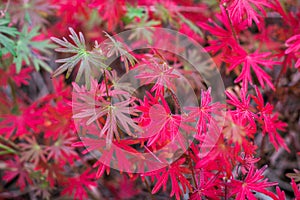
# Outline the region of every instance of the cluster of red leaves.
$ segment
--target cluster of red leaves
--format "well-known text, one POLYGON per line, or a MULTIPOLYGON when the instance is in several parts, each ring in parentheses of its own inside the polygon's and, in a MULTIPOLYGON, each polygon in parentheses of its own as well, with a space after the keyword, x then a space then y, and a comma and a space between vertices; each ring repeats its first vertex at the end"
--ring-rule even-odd
MULTIPOLYGON (((47 31, 40 36, 47 35, 62 37, 66 35, 67 25, 83 31, 89 43, 105 37, 102 31, 107 31, 113 34, 133 27, 154 26, 171 28, 180 31, 203 45, 212 56, 220 71, 224 69, 226 77, 233 77, 233 81, 226 86, 227 104, 213 101, 211 88, 201 88, 195 73, 184 68, 184 63, 169 56, 154 51, 133 55, 141 62, 134 65, 128 57, 121 57, 119 66, 112 66, 112 70, 103 70, 106 76, 98 82, 91 77, 90 86, 81 86, 77 83, 67 85, 63 78, 53 79, 53 91, 33 100, 25 89, 31 86, 34 78, 33 66, 24 62, 22 70, 18 73, 9 53, 0 59, 4 67, 0 66, 1 103, 0 108, 0 141, 1 173, 3 185, 0 189, 0 197, 11 198, 15 195, 6 188, 25 191, 24 199, 33 194, 44 199, 51 198, 54 193, 71 196, 75 199, 85 199, 91 196, 99 198, 105 194, 99 194, 100 183, 98 179, 110 173, 110 162, 114 159, 119 161, 117 168, 124 173, 130 171, 135 159, 127 158, 121 150, 111 149, 113 145, 134 154, 142 151, 155 153, 176 138, 184 148, 185 136, 194 133, 194 141, 178 158, 166 166, 154 171, 135 174, 129 173, 116 183, 104 184, 115 198, 131 198, 141 194, 141 189, 135 189, 134 182, 141 181, 152 197, 161 190, 167 191, 168 195, 177 199, 187 197, 193 200, 208 199, 258 199, 264 195, 277 200, 286 199, 285 195, 276 182, 269 182, 264 174, 268 169, 265 161, 261 159, 267 142, 277 151, 281 148, 291 152, 285 141, 287 126, 271 101, 264 97, 265 93, 274 93, 279 87, 279 78, 289 71, 297 74, 300 64, 300 23, 300 8, 293 10, 285 9, 279 0, 225 0, 210 2, 146 0, 138 1, 110 0, 100 1, 82 1, 52 0, 48 2, 29 0, 26 5, 20 2, 13 2, 12 22, 20 26, 27 23, 44 27, 47 31), (180 108, 174 94, 178 70, 194 83, 199 99, 199 106, 180 108), (117 85, 118 73, 134 69, 140 73, 134 78, 147 85, 144 97, 131 96, 129 91, 124 90, 125 86, 117 85), (77 136, 78 127, 73 124, 73 119, 86 127, 97 124, 88 130, 92 138, 83 138, 80 142, 77 136), (281 28, 267 23, 269 16, 277 16, 280 20, 281 28), (91 156, 94 151, 106 152, 105 158, 98 160, 91 156), (79 101, 71 103, 72 85, 79 101), (279 77, 274 75, 277 68, 281 69, 279 77), (271 32, 278 31, 276 37, 272 37, 271 32), (134 138, 142 132, 143 138, 134 138), (222 116, 222 123, 217 116, 222 116), (56 30, 62 30, 61 35, 56 30), (148 66, 146 70, 141 66, 148 66)), ((300 199, 300 189, 293 178, 290 183, 296 199, 300 199)), ((144 40, 150 39, 147 31, 144 40)), ((106 57, 116 52, 106 52, 106 57)))

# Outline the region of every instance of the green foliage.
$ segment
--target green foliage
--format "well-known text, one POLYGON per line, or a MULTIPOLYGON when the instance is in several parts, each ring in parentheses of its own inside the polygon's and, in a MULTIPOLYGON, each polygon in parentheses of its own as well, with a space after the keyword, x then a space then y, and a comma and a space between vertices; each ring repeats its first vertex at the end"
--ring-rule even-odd
POLYGON ((86 48, 84 36, 80 31, 78 36, 75 31, 71 28, 68 29, 72 34, 68 36, 72 39, 73 44, 63 37, 63 40, 53 37, 51 39, 63 48, 57 48, 56 51, 66 53, 71 53, 76 55, 62 59, 55 60, 58 63, 63 63, 53 74, 53 78, 67 71, 66 78, 70 76, 75 66, 78 64, 80 65, 78 71, 75 82, 79 82, 84 73, 85 83, 88 88, 90 85, 90 78, 93 77, 95 70, 99 71, 108 67, 104 63, 105 56, 104 58, 99 51, 88 51, 86 48))
POLYGON ((135 17, 140 18, 141 18, 145 15, 144 10, 144 9, 140 7, 141 8, 135 7, 129 5, 127 6, 127 10, 126 17, 127 17, 131 20, 135 18, 135 17))
POLYGON ((173 22, 171 21, 173 21, 171 13, 165 6, 159 3, 156 3, 155 6, 155 15, 156 15, 161 19, 163 23, 168 23, 172 24, 173 22))
POLYGON ((1 56, 7 52, 7 51, 11 53, 14 56, 16 56, 15 48, 15 44, 14 40, 9 37, 17 37, 15 36, 19 33, 15 27, 9 27, 10 20, 5 18, 0 18, 0 51, 0 56, 1 56), (1 48, 1 47, 5 47, 3 48, 1 48))
POLYGON ((24 26, 19 36, 19 38, 16 45, 16 57, 14 58, 14 62, 16 66, 17 73, 19 73, 21 69, 23 60, 28 65, 33 64, 34 68, 38 71, 41 67, 47 71, 52 72, 51 68, 49 66, 44 60, 47 60, 40 53, 48 54, 51 52, 48 50, 55 47, 55 45, 49 43, 49 40, 38 41, 34 41, 33 38, 41 34, 39 32, 39 27, 35 27, 30 30, 29 30, 27 26, 24 26))
POLYGON ((10 154, 14 154, 17 152, 15 150, 8 146, 0 143, 0 155, 10 154))

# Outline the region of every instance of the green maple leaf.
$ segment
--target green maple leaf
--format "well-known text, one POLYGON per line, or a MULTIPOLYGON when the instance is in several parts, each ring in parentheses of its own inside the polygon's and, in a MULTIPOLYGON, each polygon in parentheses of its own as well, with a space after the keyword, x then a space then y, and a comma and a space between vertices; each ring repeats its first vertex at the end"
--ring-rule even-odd
POLYGON ((40 68, 42 68, 49 72, 53 72, 52 71, 48 64, 45 62, 46 58, 41 55, 44 54, 51 54, 50 49, 54 48, 56 46, 54 45, 49 43, 49 40, 38 41, 34 41, 33 38, 39 35, 39 27, 35 27, 29 31, 27 26, 23 26, 21 33, 19 35, 19 40, 17 41, 16 48, 16 57, 14 58, 14 62, 16 65, 17 73, 19 73, 21 69, 23 60, 28 65, 33 64, 33 65, 38 72, 40 68))
POLYGON ((145 15, 144 10, 143 8, 139 7, 134 7, 129 5, 127 8, 127 10, 126 17, 127 17, 131 20, 135 18, 136 17, 141 18, 145 15))
POLYGON ((4 48, 5 49, 0 49, 0 55, 2 56, 5 52, 5 50, 9 52, 14 56, 16 56, 15 48, 15 44, 14 40, 9 37, 17 37, 15 36, 19 33, 15 27, 8 27, 9 22, 10 24, 10 19, 0 18, 0 47, 3 46, 4 48))
POLYGON ((93 77, 95 70, 100 71, 107 68, 104 62, 105 57, 100 54, 98 50, 88 51, 86 48, 84 36, 81 32, 77 35, 75 31, 71 28, 68 29, 72 34, 68 36, 72 39, 73 44, 64 37, 63 36, 63 40, 53 37, 50 38, 62 47, 54 50, 65 53, 71 53, 76 55, 65 58, 56 60, 57 63, 64 63, 53 73, 53 77, 57 76, 67 71, 66 78, 68 78, 75 67, 79 63, 79 67, 75 82, 79 82, 83 74, 85 79, 86 86, 89 87, 90 85, 90 78, 93 77))

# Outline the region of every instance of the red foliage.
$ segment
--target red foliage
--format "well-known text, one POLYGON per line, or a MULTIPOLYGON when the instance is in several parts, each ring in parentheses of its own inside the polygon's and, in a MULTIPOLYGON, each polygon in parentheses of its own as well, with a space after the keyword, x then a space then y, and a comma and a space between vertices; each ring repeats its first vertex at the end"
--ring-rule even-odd
POLYGON ((14 1, 4 0, 0 7, 0 173, 1 181, 0 198, 14 198, 53 199, 60 195, 72 196, 76 199, 116 199, 145 198, 145 190, 153 198, 157 197, 198 200, 207 199, 258 199, 263 195, 280 200, 288 198, 293 189, 295 199, 300 199, 300 190, 297 184, 300 180, 298 171, 291 176, 291 190, 281 189, 282 184, 268 181, 273 175, 273 170, 279 167, 274 164, 283 151, 295 160, 299 149, 298 133, 299 117, 297 103, 299 99, 300 39, 300 7, 293 0, 282 3, 278 0, 232 0, 210 1, 156 0, 150 1, 98 0, 53 0, 45 2, 38 0, 14 1), (178 36, 171 34, 164 38, 157 34, 159 28, 168 28, 185 34, 209 53, 213 60, 206 60, 189 46, 178 48, 178 36), (135 27, 140 28, 151 26, 144 29, 133 29, 126 42, 136 39, 135 46, 148 42, 157 47, 164 46, 167 50, 181 52, 186 49, 189 54, 180 56, 154 48, 131 50, 120 38, 109 35, 135 27), (224 93, 220 94, 206 79, 215 71, 224 79, 224 93), (203 61, 209 73, 197 73, 183 56, 194 61, 203 61), (51 76, 45 69, 54 68, 54 60, 62 64, 51 76), (188 86, 193 91, 197 104, 192 104, 187 91, 188 86), (140 87, 135 88, 123 80, 127 77, 140 87), (178 85, 177 81, 185 78, 187 84, 178 85), (47 42, 48 35, 52 39, 56 46, 47 42), (91 39, 107 39, 102 43, 91 39), (111 169, 120 170, 121 176, 111 169), (65 39, 70 30, 70 40, 65 39), (172 150, 168 145, 179 147, 172 150), (287 107, 292 104, 292 113, 287 107), (217 96, 225 99, 219 102, 217 96), (33 30, 26 35, 26 30, 33 30), (66 73, 66 80, 61 74, 66 73))

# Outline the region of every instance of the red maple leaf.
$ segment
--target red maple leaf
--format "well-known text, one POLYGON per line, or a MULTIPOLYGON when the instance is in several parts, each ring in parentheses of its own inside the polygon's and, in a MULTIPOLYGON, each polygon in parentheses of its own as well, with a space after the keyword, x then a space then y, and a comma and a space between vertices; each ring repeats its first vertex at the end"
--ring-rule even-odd
POLYGON ((257 104, 257 108, 259 112, 258 114, 259 114, 258 118, 263 127, 263 133, 266 134, 267 132, 270 139, 270 141, 274 146, 277 151, 280 145, 281 146, 287 150, 289 153, 290 151, 285 142, 278 132, 278 130, 283 131, 284 131, 287 124, 283 122, 281 122, 278 118, 278 114, 273 114, 273 106, 269 102, 264 105, 264 101, 261 93, 258 88, 259 87, 255 87, 257 97, 254 96, 252 97, 256 104, 257 104))
POLYGON ((17 181, 16 185, 18 185, 22 191, 28 184, 32 184, 33 183, 30 177, 29 176, 29 170, 25 167, 23 162, 20 161, 19 157, 15 156, 14 159, 11 159, 6 162, 7 168, 8 170, 5 171, 3 176, 2 179, 7 182, 9 182, 13 180, 13 179, 17 177, 17 181))
POLYGON ((250 170, 251 166, 252 166, 260 160, 260 158, 256 158, 251 154, 245 154, 243 151, 239 157, 237 157, 238 162, 239 161, 241 165, 241 170, 242 174, 248 174, 246 173, 250 170))
POLYGON ((208 131, 209 127, 217 127, 218 121, 214 116, 220 114, 223 107, 219 102, 213 102, 213 100, 211 96, 211 88, 210 88, 206 91, 202 90, 201 93, 201 102, 199 107, 187 107, 186 109, 191 112, 188 114, 190 118, 196 118, 197 120, 197 130, 198 135, 200 135, 204 134, 208 131))
POLYGON ((66 25, 71 24, 75 25, 80 23, 79 22, 78 18, 83 17, 87 20, 89 19, 89 14, 88 5, 87 1, 83 0, 74 0, 71 2, 64 0, 52 0, 52 2, 51 3, 57 7, 56 14, 56 15, 60 17, 60 22, 56 25, 54 31, 53 29, 53 33, 55 30, 55 35, 60 34, 56 31, 59 30, 65 30, 66 25))
POLYGON ((286 200, 285 192, 280 190, 280 189, 277 185, 276 187, 276 191, 278 198, 275 199, 278 200, 286 200))
MULTIPOLYGON (((205 168, 210 170, 225 171, 230 175, 232 172, 232 167, 233 167, 235 162, 236 162, 235 158, 237 155, 236 149, 230 145, 227 145, 224 138, 222 134, 221 134, 216 143, 214 140, 216 139, 206 138, 206 140, 210 140, 211 139, 213 141, 207 141, 201 146, 199 147, 204 148, 209 148, 212 150, 208 151, 199 152, 197 156, 198 156, 198 160, 197 160, 195 168, 205 168)), ((213 131, 215 130, 210 130, 213 131)))
POLYGON ((87 199, 88 196, 86 190, 90 190, 95 187, 97 186, 97 184, 94 180, 95 175, 93 173, 89 173, 89 170, 86 170, 86 171, 73 177, 69 177, 67 182, 64 182, 62 185, 66 187, 62 190, 62 194, 74 195, 74 199, 81 199, 79 200, 87 199))
POLYGON ((263 70, 261 66, 263 66, 272 69, 274 65, 279 64, 281 63, 269 59, 269 58, 271 54, 270 52, 259 53, 257 49, 254 53, 247 53, 243 48, 239 48, 238 53, 238 55, 232 55, 229 57, 227 57, 226 62, 230 64, 229 69, 230 71, 237 68, 240 64, 242 66, 242 70, 241 72, 235 80, 235 84, 242 81, 243 89, 247 92, 248 84, 253 84, 253 81, 251 73, 251 69, 252 69, 256 76, 258 80, 263 89, 265 86, 265 82, 271 89, 275 90, 273 83, 272 83, 270 75, 269 75, 263 70))
POLYGON ((268 7, 266 8, 273 6, 266 0, 222 0, 223 6, 224 4, 226 8, 227 7, 231 20, 237 24, 242 22, 246 20, 249 27, 252 25, 252 21, 254 21, 259 27, 260 23, 260 19, 261 17, 259 11, 264 15, 266 14, 264 7, 268 7))
POLYGON ((236 180, 232 180, 231 188, 232 186, 231 196, 236 195, 235 199, 238 200, 243 200, 245 199, 254 200, 258 199, 253 194, 254 191, 262 193, 275 199, 276 199, 276 196, 271 192, 265 189, 268 187, 272 187, 271 186, 277 185, 277 183, 270 182, 269 183, 267 179, 264 179, 264 177, 263 173, 267 167, 266 165, 262 168, 258 170, 252 165, 249 170, 247 175, 243 181, 236 180))
POLYGON ((240 31, 245 29, 247 24, 243 23, 231 23, 228 18, 224 9, 221 6, 221 13, 216 15, 216 20, 217 18, 218 22, 214 22, 212 19, 208 19, 208 23, 201 22, 199 25, 200 27, 209 32, 214 39, 210 39, 209 42, 209 46, 205 47, 206 50, 211 52, 214 54, 221 50, 221 53, 225 53, 232 50, 233 49, 237 49, 238 45, 238 44, 235 37, 240 31), (233 26, 233 31, 231 27, 231 26, 233 26), (218 24, 222 23, 222 25, 218 24))
MULTIPOLYGON (((287 43, 285 43, 288 48, 285 50, 285 54, 289 54, 293 53, 299 55, 300 43, 300 35, 298 34, 299 35, 295 35, 290 38, 285 42, 287 43)), ((300 58, 298 58, 296 64, 295 63, 295 68, 299 68, 300 70, 300 58)))
POLYGON ((300 191, 299 187, 294 180, 295 179, 292 179, 291 184, 296 198, 294 199, 296 200, 300 199, 300 191))
POLYGON ((192 194, 190 196, 190 200, 201 200, 204 198, 208 198, 214 200, 220 199, 221 194, 218 187, 222 184, 220 181, 219 176, 218 174, 214 174, 210 172, 205 171, 202 169, 200 169, 198 173, 196 175, 196 187, 192 194))
POLYGON ((0 117, 4 119, 4 120, 0 122, 0 134, 4 135, 7 138, 12 137, 16 137, 21 136, 26 134, 30 131, 28 130, 33 130, 38 133, 38 127, 39 125, 44 123, 44 120, 39 116, 42 116, 42 111, 38 109, 35 108, 36 104, 32 104, 31 106, 27 107, 21 104, 17 113, 4 114, 0 114, 0 117))
POLYGON ((236 107, 236 110, 231 110, 232 115, 236 116, 236 117, 241 119, 241 121, 245 121, 249 122, 251 126, 256 127, 256 125, 254 119, 256 116, 254 112, 255 111, 253 105, 252 107, 250 103, 251 97, 250 99, 249 95, 246 95, 246 91, 242 88, 239 93, 240 95, 240 101, 239 99, 233 92, 225 91, 226 95, 230 99, 226 102, 236 107))
POLYGON ((140 124, 143 128, 143 137, 147 139, 147 146, 152 146, 153 148, 165 145, 171 141, 176 137, 184 148, 184 143, 181 139, 182 134, 194 132, 194 128, 189 125, 188 122, 195 121, 187 117, 183 114, 177 114, 172 113, 170 108, 164 97, 157 95, 156 97, 152 97, 149 93, 148 98, 144 97, 144 102, 141 101, 141 105, 136 108, 143 112, 140 118, 140 124))
POLYGON ((45 137, 47 138, 51 137, 55 140, 61 135, 65 135, 69 133, 74 133, 75 131, 74 125, 71 119, 72 115, 72 111, 71 106, 67 105, 66 106, 66 102, 57 102, 56 106, 52 106, 48 104, 45 105, 44 108, 41 108, 43 119, 44 117, 44 123, 39 125, 38 127, 45 132, 45 137))
POLYGON ((0 85, 2 85, 4 86, 8 84, 9 78, 11 78, 15 84, 19 87, 23 84, 23 85, 27 85, 29 84, 30 74, 33 70, 34 69, 27 67, 29 68, 22 68, 20 72, 18 73, 16 73, 16 69, 15 65, 11 65, 6 71, 1 69, 0 70, 0 85))
POLYGON ((118 170, 127 172, 134 170, 135 163, 131 160, 139 155, 139 152, 129 145, 134 145, 140 142, 137 140, 124 139, 119 141, 113 140, 110 148, 106 148, 106 140, 97 136, 98 135, 93 135, 94 138, 82 137, 81 142, 77 142, 72 145, 75 147, 84 147, 87 149, 81 153, 83 154, 96 152, 100 152, 102 156, 98 158, 98 161, 92 167, 98 167, 98 170, 95 176, 99 177, 103 174, 105 170, 109 173, 109 167, 113 168, 117 168, 118 170))
POLYGON ((180 196, 186 193, 187 189, 192 190, 192 185, 191 187, 190 183, 185 176, 185 174, 190 173, 189 169, 183 166, 185 162, 185 158, 180 158, 182 159, 177 160, 167 167, 160 170, 156 172, 151 173, 149 173, 154 175, 157 177, 157 181, 153 189, 152 190, 152 194, 154 194, 158 192, 161 187, 163 187, 165 191, 166 189, 167 183, 170 177, 172 188, 170 195, 170 197, 174 196, 175 194, 176 199, 180 199, 180 196))
POLYGON ((104 0, 100 1, 94 0, 89 4, 90 7, 95 8, 97 9, 100 15, 103 19, 103 20, 107 22, 107 28, 109 31, 113 31, 117 24, 120 23, 120 20, 122 16, 125 12, 125 1, 123 0, 104 0))

